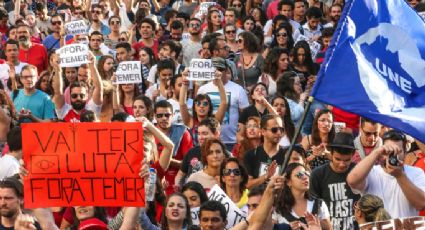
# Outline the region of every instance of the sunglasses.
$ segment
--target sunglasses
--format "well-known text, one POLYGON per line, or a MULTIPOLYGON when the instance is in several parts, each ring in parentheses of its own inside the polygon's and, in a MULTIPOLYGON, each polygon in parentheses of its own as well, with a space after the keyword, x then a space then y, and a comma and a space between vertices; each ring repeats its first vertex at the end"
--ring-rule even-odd
POLYGON ((77 15, 83 15, 83 11, 75 11, 74 14, 77 15))
POLYGON ((224 33, 228 34, 232 34, 236 33, 236 30, 229 30, 224 33))
POLYGON ((127 40, 124 38, 119 38, 118 41, 121 42, 125 42, 127 40))
POLYGON ((277 33, 276 36, 279 37, 287 37, 287 34, 285 33, 277 33))
POLYGON ((60 21, 52 21, 51 24, 54 25, 60 25, 63 23, 60 21))
POLYGON ((361 129, 365 135, 366 136, 372 136, 376 137, 380 134, 377 132, 366 132, 362 127, 361 129))
POLYGON ((269 130, 273 133, 277 133, 279 131, 282 133, 286 130, 282 127, 272 127, 274 128, 267 129, 265 130, 269 130))
POLYGON ((243 41, 242 39, 238 39, 236 42, 240 44, 244 42, 243 41))
POLYGON ((85 98, 85 94, 79 93, 81 94, 73 93, 75 94, 71 94, 71 98, 73 99, 77 99, 75 98, 79 97, 82 99, 85 98))
POLYGON ((236 169, 225 169, 223 170, 223 174, 224 176, 228 176, 232 174, 232 172, 234 176, 240 176, 241 174, 241 172, 239 168, 234 168, 236 169))
POLYGON ((209 102, 207 101, 197 101, 196 104, 197 106, 201 106, 201 105, 205 107, 209 105, 209 102))
POLYGON ((101 14, 101 11, 97 11, 93 10, 92 13, 95 14, 101 14))
POLYGON ((118 21, 111 21, 112 26, 113 25, 117 25, 121 23, 118 21))
POLYGON ((156 118, 160 118, 164 117, 168 118, 172 115, 169 113, 166 113, 162 114, 156 114, 156 118))
POLYGON ((243 5, 241 4, 234 4, 231 6, 236 7, 241 7, 243 5))
POLYGON ((188 25, 192 28, 199 28, 200 26, 200 24, 190 24, 188 25))
POLYGON ((310 177, 310 173, 306 171, 300 171, 294 175, 299 179, 302 179, 305 175, 308 179, 310 177))

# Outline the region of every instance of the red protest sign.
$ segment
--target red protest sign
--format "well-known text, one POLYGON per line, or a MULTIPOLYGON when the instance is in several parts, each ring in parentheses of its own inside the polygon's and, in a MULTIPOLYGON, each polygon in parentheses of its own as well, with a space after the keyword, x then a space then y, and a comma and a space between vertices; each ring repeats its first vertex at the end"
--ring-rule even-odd
POLYGON ((138 176, 143 155, 143 129, 140 123, 30 123, 22 124, 24 161, 29 174, 24 180, 24 203, 27 208, 62 206, 144 206, 144 184, 142 179, 138 176))

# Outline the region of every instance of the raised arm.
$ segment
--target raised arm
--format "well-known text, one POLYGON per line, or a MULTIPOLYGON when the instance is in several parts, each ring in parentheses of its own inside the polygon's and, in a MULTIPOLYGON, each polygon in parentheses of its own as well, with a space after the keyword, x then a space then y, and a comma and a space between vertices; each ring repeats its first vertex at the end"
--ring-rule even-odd
POLYGON ((216 71, 215 74, 216 79, 214 79, 214 82, 217 86, 219 91, 220 99, 220 104, 216 114, 215 113, 215 117, 219 122, 220 123, 223 121, 228 105, 226 93, 224 86, 224 85, 221 79, 222 77, 222 72, 218 71, 216 71))
POLYGON ((97 105, 102 105, 103 101, 103 86, 101 82, 101 78, 96 66, 95 61, 95 57, 90 51, 89 53, 89 61, 88 65, 89 65, 90 72, 92 79, 94 88, 93 92, 92 97, 93 102, 97 105))
POLYGON ((11 87, 12 91, 18 89, 16 79, 16 74, 15 69, 13 65, 9 65, 9 77, 11 81, 11 87))
POLYGON ((54 70, 54 75, 52 81, 52 85, 54 93, 53 97, 53 101, 56 107, 56 109, 61 110, 65 103, 65 100, 63 92, 63 84, 62 71, 59 65, 58 60, 59 57, 56 55, 53 59, 50 64, 51 64, 54 70))
POLYGON ((190 128, 192 127, 192 117, 189 112, 188 109, 186 102, 187 104, 187 94, 189 83, 189 82, 187 79, 188 74, 188 70, 187 69, 182 73, 183 83, 180 91, 179 102, 180 108, 180 112, 182 117, 183 123, 190 128))

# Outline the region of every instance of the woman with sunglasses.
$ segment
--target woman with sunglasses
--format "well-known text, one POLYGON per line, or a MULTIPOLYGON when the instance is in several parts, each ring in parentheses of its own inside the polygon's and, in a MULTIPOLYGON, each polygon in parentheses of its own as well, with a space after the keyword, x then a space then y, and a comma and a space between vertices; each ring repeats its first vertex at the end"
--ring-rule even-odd
POLYGON ((312 134, 304 137, 301 143, 303 147, 307 152, 307 162, 312 170, 315 168, 328 162, 333 158, 330 153, 327 149, 327 144, 331 142, 335 135, 335 130, 333 124, 333 115, 331 111, 327 109, 323 109, 318 112, 315 116, 312 127, 312 134))
POLYGON ((250 116, 245 124, 245 131, 243 132, 239 132, 237 135, 237 142, 234 146, 232 152, 233 156, 237 157, 239 160, 243 161, 245 153, 259 146, 262 142, 261 137, 262 139, 262 135, 260 131, 260 122, 261 122, 260 118, 255 116, 250 116))
POLYGON ((238 28, 233 24, 226 24, 224 27, 224 33, 226 42, 230 49, 233 53, 237 53, 239 51, 238 47, 238 43, 236 41, 236 36, 238 28))
POLYGON ((273 30, 273 33, 271 37, 267 36, 265 37, 266 43, 271 40, 271 42, 269 46, 265 49, 263 53, 263 57, 267 57, 267 56, 271 50, 272 49, 277 47, 282 48, 287 50, 288 54, 288 57, 294 45, 294 41, 291 35, 292 33, 291 28, 289 23, 283 21, 277 29, 273 30))
POLYGON ((215 73, 214 86, 215 84, 218 88, 220 99, 220 104, 215 114, 213 114, 213 105, 210 98, 207 94, 199 94, 194 98, 193 103, 193 117, 189 112, 187 104, 187 94, 189 82, 187 79, 189 72, 190 71, 186 70, 182 73, 183 80, 179 98, 180 111, 183 122, 190 130, 192 134, 194 146, 198 145, 197 131, 199 123, 203 120, 208 117, 213 117, 220 123, 223 121, 226 111, 228 103, 223 81, 221 80, 223 73, 218 70, 215 73))
POLYGON ((353 209, 354 207, 354 212, 355 218, 358 224, 361 225, 366 223, 371 222, 383 221, 391 219, 391 217, 389 213, 385 210, 383 201, 380 197, 370 194, 365 194, 356 202, 354 204, 353 209))
POLYGON ((186 182, 195 181, 201 184, 205 190, 209 191, 215 184, 219 184, 220 169, 221 165, 225 159, 225 154, 226 148, 224 144, 220 140, 216 139, 208 139, 202 147, 201 153, 202 157, 202 162, 204 166, 204 169, 195 173, 191 174, 186 182))
POLYGON ((292 163, 287 166, 285 173, 285 177, 284 188, 278 196, 276 207, 277 213, 281 215, 284 219, 280 219, 279 222, 288 222, 293 230, 301 229, 301 223, 307 224, 305 216, 305 212, 311 213, 319 218, 322 229, 331 229, 330 216, 326 203, 320 199, 313 199, 309 192, 309 178, 310 174, 306 169, 304 165, 297 163, 292 163))
POLYGON ((220 183, 221 187, 226 193, 229 198, 240 208, 246 205, 248 198, 248 189, 247 191, 246 186, 248 179, 248 175, 245 169, 241 164, 239 160, 235 158, 230 158, 222 163, 220 171, 220 183))
POLYGON ((111 49, 115 49, 116 46, 119 42, 120 34, 121 22, 121 18, 118 16, 114 16, 116 15, 112 16, 111 16, 108 21, 109 28, 111 29, 111 33, 109 35, 105 36, 105 43, 111 43, 111 49))

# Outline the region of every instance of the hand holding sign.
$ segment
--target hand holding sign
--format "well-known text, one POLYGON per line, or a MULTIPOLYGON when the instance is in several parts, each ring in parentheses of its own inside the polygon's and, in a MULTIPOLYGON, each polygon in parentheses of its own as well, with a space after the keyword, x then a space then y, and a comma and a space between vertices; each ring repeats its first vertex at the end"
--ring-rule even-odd
POLYGON ((65 29, 67 34, 74 35, 87 34, 88 28, 84 20, 80 20, 76 21, 73 21, 65 24, 64 30, 65 29))
POLYGON ((113 84, 129 84, 138 83, 142 82, 141 67, 141 63, 138 61, 122 61, 124 62, 120 62, 116 71, 116 80, 113 84))
POLYGON ((83 64, 87 64, 89 60, 88 55, 89 49, 87 45, 85 44, 71 44, 62 47, 56 51, 60 58, 60 67, 78 67, 83 64))
POLYGON ((192 59, 190 63, 188 80, 195 81, 207 81, 215 79, 215 74, 216 72, 214 67, 213 67, 211 59, 192 59))

